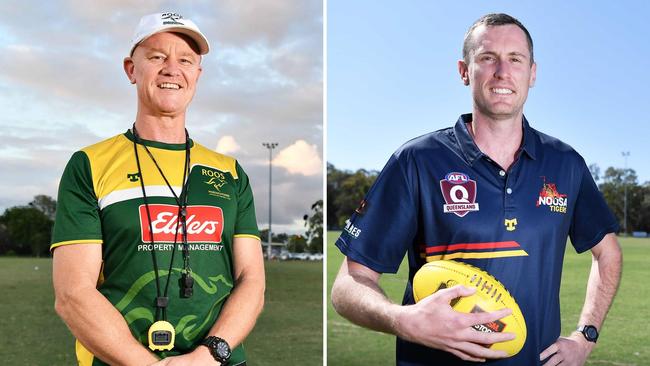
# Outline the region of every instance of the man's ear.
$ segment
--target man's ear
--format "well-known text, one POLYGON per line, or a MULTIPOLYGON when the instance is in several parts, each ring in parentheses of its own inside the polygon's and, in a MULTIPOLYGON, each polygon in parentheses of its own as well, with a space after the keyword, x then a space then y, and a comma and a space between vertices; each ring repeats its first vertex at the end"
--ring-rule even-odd
POLYGON ((135 84, 136 82, 134 71, 134 63, 131 57, 125 57, 123 63, 123 67, 126 74, 131 84, 135 84))
POLYGON ((458 70, 464 85, 468 86, 470 82, 469 83, 468 67, 464 60, 459 60, 458 63, 458 70))
POLYGON ((536 80, 536 63, 533 63, 531 67, 531 74, 529 82, 529 88, 530 88, 534 87, 536 80))

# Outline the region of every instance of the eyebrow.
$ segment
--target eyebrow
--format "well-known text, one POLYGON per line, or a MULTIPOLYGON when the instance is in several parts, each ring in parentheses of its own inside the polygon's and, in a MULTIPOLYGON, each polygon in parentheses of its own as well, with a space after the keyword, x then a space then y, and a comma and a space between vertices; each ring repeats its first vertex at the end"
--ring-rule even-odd
MULTIPOLYGON (((522 57, 527 59, 530 57, 526 54, 522 53, 518 51, 513 51, 506 54, 509 56, 517 56, 522 57)), ((496 56, 498 55, 496 52, 492 51, 482 51, 484 52, 477 53, 476 56, 483 55, 487 54, 496 56)))
MULTIPOLYGON (((166 50, 156 47, 147 47, 147 51, 145 52, 158 52, 166 54, 166 50)), ((185 51, 180 53, 181 56, 188 56, 195 57, 199 58, 201 56, 192 52, 185 51)))

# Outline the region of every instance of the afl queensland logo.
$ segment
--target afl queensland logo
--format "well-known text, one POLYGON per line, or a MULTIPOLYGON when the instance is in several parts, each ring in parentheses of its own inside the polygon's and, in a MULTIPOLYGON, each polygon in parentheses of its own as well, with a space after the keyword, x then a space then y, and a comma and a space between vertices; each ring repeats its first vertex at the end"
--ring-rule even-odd
POLYGON ((479 205, 476 201, 477 188, 476 190, 476 181, 469 179, 468 175, 458 172, 451 172, 446 175, 444 179, 440 181, 440 185, 443 197, 446 203, 443 206, 444 213, 453 213, 460 217, 464 217, 470 211, 479 211, 479 205))

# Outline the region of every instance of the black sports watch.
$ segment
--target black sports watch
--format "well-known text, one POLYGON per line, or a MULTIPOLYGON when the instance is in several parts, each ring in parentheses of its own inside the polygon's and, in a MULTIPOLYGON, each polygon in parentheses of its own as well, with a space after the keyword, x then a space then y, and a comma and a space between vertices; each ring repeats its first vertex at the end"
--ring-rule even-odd
POLYGON ((227 342, 223 339, 215 336, 209 336, 203 340, 201 344, 208 347, 209 350, 214 359, 221 363, 223 366, 227 363, 231 356, 231 351, 230 347, 227 342))
POLYGON ((577 328, 578 331, 582 333, 586 340, 590 342, 596 343, 599 336, 599 333, 596 327, 592 325, 582 325, 577 328))

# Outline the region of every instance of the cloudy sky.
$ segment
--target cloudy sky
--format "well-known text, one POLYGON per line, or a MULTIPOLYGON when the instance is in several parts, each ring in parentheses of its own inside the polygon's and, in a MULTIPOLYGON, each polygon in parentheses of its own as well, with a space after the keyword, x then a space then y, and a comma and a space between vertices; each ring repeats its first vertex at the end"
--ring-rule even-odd
POLYGON ((122 60, 129 50, 129 41, 140 17, 148 13, 175 11, 197 23, 211 43, 211 52, 202 59, 203 71, 196 95, 188 113, 187 126, 192 138, 206 146, 236 157, 250 176, 256 198, 257 215, 261 230, 268 226, 268 150, 262 146, 263 142, 279 142, 274 152, 273 191, 273 231, 304 232, 302 215, 309 212, 311 204, 322 197, 323 99, 323 28, 322 1, 316 0, 236 1, 131 1, 121 0, 94 2, 75 0, 42 1, 28 0, 0 3, 3 20, 0 24, 0 129, 0 212, 9 207, 28 203, 35 194, 46 194, 55 197, 60 175, 71 154, 78 149, 125 131, 133 122, 136 110, 136 92, 122 71, 122 60))

